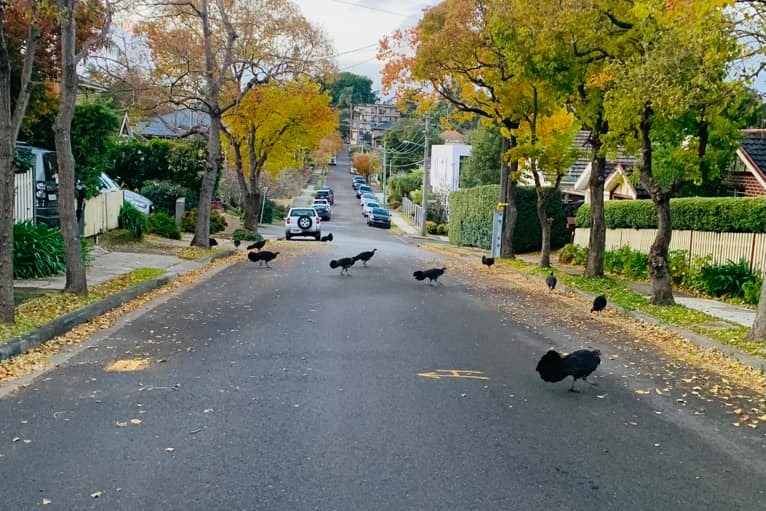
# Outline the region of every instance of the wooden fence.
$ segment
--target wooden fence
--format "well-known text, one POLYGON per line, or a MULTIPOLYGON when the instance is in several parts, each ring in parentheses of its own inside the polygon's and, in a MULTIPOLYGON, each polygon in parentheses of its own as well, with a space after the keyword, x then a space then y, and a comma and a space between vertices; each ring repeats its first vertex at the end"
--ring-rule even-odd
MULTIPOLYGON (((673 230, 669 250, 687 250, 690 260, 697 256, 711 256, 714 263, 723 264, 730 260, 736 262, 745 259, 748 263, 751 270, 763 270, 766 266, 766 233, 721 233, 698 231, 677 231, 673 230)), ((656 229, 606 229, 606 250, 612 250, 625 246, 643 253, 648 253, 656 235, 656 229)), ((575 232, 574 244, 585 247, 589 246, 589 228, 577 228, 575 232)))
POLYGON ((116 228, 118 227, 118 220, 119 212, 123 204, 123 190, 116 190, 109 192, 103 192, 92 198, 87 200, 85 204, 84 227, 84 237, 91 237, 116 228))

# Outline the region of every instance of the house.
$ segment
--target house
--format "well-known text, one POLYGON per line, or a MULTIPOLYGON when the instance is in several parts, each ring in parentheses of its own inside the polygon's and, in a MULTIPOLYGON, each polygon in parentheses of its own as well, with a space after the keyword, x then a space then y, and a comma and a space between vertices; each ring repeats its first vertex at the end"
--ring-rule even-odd
POLYGON ((187 108, 183 108, 162 115, 156 116, 140 122, 131 129, 127 120, 127 114, 124 119, 120 132, 120 136, 134 136, 146 138, 179 138, 196 134, 201 135, 207 133, 210 123, 208 114, 198 110, 187 108))
POLYGON ((746 129, 741 131, 744 136, 737 151, 737 158, 734 162, 724 183, 730 195, 751 197, 766 196, 766 129, 746 129))
POLYGON ((377 104, 360 104, 352 106, 352 115, 350 131, 351 138, 351 142, 355 144, 360 143, 365 141, 375 146, 374 142, 381 139, 383 131, 400 118, 401 113, 396 105, 379 103, 377 104))
POLYGON ((471 146, 463 143, 449 143, 431 146, 431 152, 429 172, 429 179, 431 184, 431 188, 435 193, 447 195, 451 192, 459 189, 461 168, 464 162, 471 154, 471 146))

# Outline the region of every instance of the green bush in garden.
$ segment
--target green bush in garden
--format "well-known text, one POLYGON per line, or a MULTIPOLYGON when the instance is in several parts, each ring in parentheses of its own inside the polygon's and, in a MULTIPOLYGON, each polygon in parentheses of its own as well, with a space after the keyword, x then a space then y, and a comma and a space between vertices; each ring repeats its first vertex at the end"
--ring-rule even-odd
POLYGON ((132 204, 125 202, 122 206, 118 215, 118 219, 119 227, 128 231, 134 240, 139 240, 143 239, 144 234, 147 230, 148 225, 147 216, 132 205, 132 204))
POLYGON ((148 217, 147 222, 148 232, 156 234, 169 239, 181 239, 181 231, 174 217, 163 211, 158 211, 148 217))
MULTIPOLYGON (((450 222, 449 237, 452 244, 478 247, 487 249, 491 247, 492 224, 493 215, 498 203, 499 185, 486 185, 453 192, 449 195, 449 210, 450 222)), ((516 202, 518 215, 514 233, 514 250, 519 253, 541 249, 541 232, 536 210, 537 194, 534 188, 516 187, 516 202)), ((555 192, 550 199, 549 216, 553 218, 551 233, 551 248, 556 249, 565 245, 570 240, 570 234, 566 227, 566 215, 559 192, 555 192)))
MULTIPOLYGON (((185 212, 181 220, 181 229, 185 232, 195 232, 196 228, 197 214, 197 209, 192 209, 185 212)), ((212 210, 210 216, 210 234, 221 232, 226 228, 227 224, 226 220, 218 211, 212 210)))
MULTIPOLYGON (((14 242, 13 253, 13 265, 14 279, 28 279, 45 277, 62 273, 66 270, 63 240, 59 229, 50 227, 44 224, 34 224, 31 220, 14 224, 13 229, 14 242)), ((90 258, 90 251, 86 241, 82 240, 82 252, 84 262, 88 262, 90 258)))
POLYGON ((253 231, 249 231, 243 228, 239 228, 234 230, 232 234, 232 239, 238 239, 241 241, 255 242, 260 241, 264 238, 258 233, 253 231))
MULTIPOLYGON (((672 226, 674 230, 689 230, 713 232, 752 232, 761 233, 766 232, 766 202, 763 198, 745 197, 695 197, 671 199, 670 204, 672 226)), ((641 229, 653 229, 657 227, 656 213, 651 200, 634 200, 618 201, 605 201, 604 208, 605 223, 608 229, 628 228, 641 229)), ((576 215, 576 227, 586 228, 590 227, 590 217, 589 204, 585 203, 579 208, 576 215)))

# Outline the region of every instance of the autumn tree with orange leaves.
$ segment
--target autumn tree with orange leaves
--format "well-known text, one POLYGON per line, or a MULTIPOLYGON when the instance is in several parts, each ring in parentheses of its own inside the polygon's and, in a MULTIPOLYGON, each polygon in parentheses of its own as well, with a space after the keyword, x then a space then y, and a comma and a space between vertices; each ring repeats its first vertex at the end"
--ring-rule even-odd
POLYGON ((208 247, 209 237, 210 205, 222 160, 221 143, 222 117, 254 87, 275 81, 296 79, 305 76, 322 76, 335 68, 331 60, 332 48, 325 34, 310 23, 293 3, 286 0, 265 0, 254 2, 243 0, 201 0, 193 2, 168 2, 160 0, 146 0, 158 15, 138 27, 138 31, 146 36, 153 58, 155 83, 164 91, 165 100, 157 106, 157 111, 170 108, 184 108, 204 113, 208 122, 203 126, 197 126, 195 131, 207 138, 207 163, 201 186, 196 227, 192 245, 208 247))

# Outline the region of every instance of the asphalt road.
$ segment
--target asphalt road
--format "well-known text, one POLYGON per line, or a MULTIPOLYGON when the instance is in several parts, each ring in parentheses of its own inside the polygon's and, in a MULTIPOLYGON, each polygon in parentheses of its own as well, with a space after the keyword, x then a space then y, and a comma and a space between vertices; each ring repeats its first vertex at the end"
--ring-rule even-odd
POLYGON ((577 345, 565 328, 542 330, 509 319, 447 273, 439 287, 413 280, 412 270, 441 265, 438 257, 387 231, 366 227, 350 186, 346 159, 340 159, 329 180, 337 195, 333 220, 322 227, 336 238, 301 257, 273 260, 271 270, 244 262, 225 269, 217 275, 104 331, 85 349, 28 386, 0 400, 0 509, 217 510, 643 510, 715 510, 758 509, 764 504, 764 442, 722 431, 718 419, 676 413, 649 399, 638 399, 606 360, 599 370, 599 387, 569 394, 568 383, 545 384, 533 370, 537 360, 550 344, 577 345), (328 267, 328 260, 378 248, 367 269, 357 264, 346 278, 328 267), (107 363, 124 358, 147 358, 152 362, 141 371, 104 372, 107 363))

